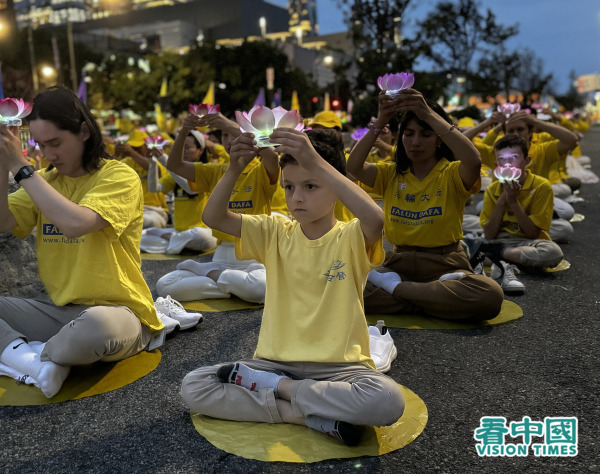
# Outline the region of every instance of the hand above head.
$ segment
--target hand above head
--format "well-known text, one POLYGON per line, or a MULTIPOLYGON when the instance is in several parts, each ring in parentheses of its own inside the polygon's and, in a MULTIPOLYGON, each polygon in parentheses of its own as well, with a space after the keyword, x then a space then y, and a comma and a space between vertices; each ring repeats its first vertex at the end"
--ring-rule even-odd
POLYGON ((300 166, 309 169, 317 160, 322 159, 312 145, 306 133, 292 128, 276 128, 270 136, 270 141, 280 144, 278 152, 282 154, 289 154, 297 161, 300 166))
POLYGON ((5 125, 0 125, 0 166, 5 170, 11 170, 14 174, 21 167, 29 164, 23 155, 22 151, 20 138, 11 130, 5 125))
POLYGON ((382 90, 378 96, 378 116, 373 122, 374 125, 382 129, 397 112, 397 99, 387 95, 382 90))
POLYGON ((259 150, 254 139, 254 134, 247 132, 241 135, 232 142, 230 153, 230 163, 229 168, 237 172, 241 173, 257 154, 259 150))
POLYGON ((409 111, 413 111, 419 119, 423 120, 435 113, 431 109, 420 92, 411 88, 400 91, 397 98, 395 99, 396 111, 400 112, 409 111))
POLYGON ((491 116, 486 119, 486 121, 490 126, 494 126, 502 123, 506 121, 506 116, 502 112, 494 111, 491 116))
POLYGON ((202 126, 202 118, 201 118, 194 114, 188 114, 185 119, 179 133, 183 133, 187 136, 190 131, 202 126))
POLYGON ((216 113, 212 114, 207 114, 200 119, 200 126, 205 126, 214 129, 225 131, 228 133, 236 135, 240 133, 239 126, 237 123, 228 119, 220 113, 216 113))
POLYGON ((536 121, 537 120, 533 115, 528 113, 524 110, 520 110, 520 111, 514 113, 510 115, 510 116, 507 120, 508 123, 518 120, 522 120, 528 125, 533 125, 536 121))

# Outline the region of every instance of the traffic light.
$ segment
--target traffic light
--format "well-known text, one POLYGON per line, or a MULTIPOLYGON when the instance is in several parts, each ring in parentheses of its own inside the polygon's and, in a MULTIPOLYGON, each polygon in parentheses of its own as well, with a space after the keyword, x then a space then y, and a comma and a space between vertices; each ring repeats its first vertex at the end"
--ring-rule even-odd
POLYGON ((333 98, 331 102, 331 107, 334 109, 339 109, 341 106, 341 101, 337 98, 333 98))

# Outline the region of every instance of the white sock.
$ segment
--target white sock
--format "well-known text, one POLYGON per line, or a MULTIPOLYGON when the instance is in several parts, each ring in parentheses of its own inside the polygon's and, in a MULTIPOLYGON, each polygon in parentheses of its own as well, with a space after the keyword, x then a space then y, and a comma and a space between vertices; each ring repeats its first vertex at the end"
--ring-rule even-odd
POLYGON ((7 376, 13 378, 17 383, 17 385, 26 384, 34 385, 38 385, 36 381, 31 376, 9 366, 1 362, 0 363, 0 376, 7 376))
POLYGON ((252 369, 240 363, 236 363, 220 367, 217 372, 217 377, 224 383, 229 383, 239 385, 253 391, 258 391, 265 388, 271 388, 276 391, 280 380, 287 377, 270 372, 252 369))
POLYGON ((197 262, 193 260, 185 260, 177 265, 176 268, 179 270, 186 270, 194 273, 199 276, 206 276, 210 271, 217 270, 223 270, 223 268, 220 264, 211 262, 197 262))
POLYGON ((0 361, 8 366, 34 378, 38 383, 37 385, 47 398, 51 398, 58 393, 69 373, 70 367, 62 366, 50 361, 41 362, 40 355, 44 346, 43 344, 30 345, 20 338, 11 342, 0 355, 0 361))
POLYGON ((396 286, 402 282, 401 277, 397 273, 393 272, 380 273, 374 269, 370 271, 368 275, 367 280, 376 286, 380 287, 387 292, 391 294, 394 290, 396 286))
POLYGON ((452 280, 456 280, 460 279, 465 276, 465 272, 451 272, 453 273, 449 273, 442 275, 439 279, 439 281, 452 280))

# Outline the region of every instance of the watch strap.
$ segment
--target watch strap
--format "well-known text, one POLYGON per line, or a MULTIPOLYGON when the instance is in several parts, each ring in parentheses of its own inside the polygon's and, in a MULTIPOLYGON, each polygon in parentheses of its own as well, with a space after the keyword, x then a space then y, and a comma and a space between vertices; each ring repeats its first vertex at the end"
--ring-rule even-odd
POLYGON ((26 166, 21 167, 17 173, 14 177, 15 182, 18 183, 23 179, 25 179, 31 177, 35 173, 35 169, 34 167, 30 165, 26 165, 26 166))

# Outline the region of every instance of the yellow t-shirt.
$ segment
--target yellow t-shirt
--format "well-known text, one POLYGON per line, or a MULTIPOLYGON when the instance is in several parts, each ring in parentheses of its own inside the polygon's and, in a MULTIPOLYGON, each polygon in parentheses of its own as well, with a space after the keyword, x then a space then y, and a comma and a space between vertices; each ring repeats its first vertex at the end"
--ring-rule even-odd
POLYGON ((466 200, 470 195, 478 192, 480 188, 480 179, 471 190, 466 190, 458 171, 459 161, 450 162, 442 158, 421 182, 410 171, 401 174, 397 173, 395 163, 376 163, 377 175, 373 188, 374 192, 382 194, 384 198, 384 206, 385 222, 384 231, 386 239, 391 243, 397 245, 408 245, 424 247, 436 247, 458 242, 462 237, 462 222, 466 200))
POLYGON ((230 157, 223 145, 217 144, 212 152, 208 151, 209 158, 208 159, 209 162, 218 163, 229 163, 230 157))
POLYGON ((162 185, 165 193, 174 191, 173 216, 173 227, 179 232, 195 227, 207 227, 202 220, 202 214, 208 198, 208 193, 199 193, 195 195, 190 195, 181 188, 177 186, 171 174, 167 172, 165 176, 159 180, 162 185))
POLYGON ((68 239, 40 212, 23 187, 8 197, 10 210, 17 221, 17 226, 11 230, 14 235, 24 239, 35 226, 39 275, 49 295, 58 307, 71 303, 87 305, 122 305, 130 308, 143 323, 153 329, 160 329, 163 325, 157 317, 151 293, 143 277, 141 269, 140 244, 143 219, 143 194, 139 178, 131 168, 115 160, 102 160, 100 169, 90 174, 74 178, 58 174, 55 170, 39 172, 42 177, 63 196, 75 203, 93 210, 110 224, 105 229, 87 234, 78 238, 68 239))
POLYGON ((551 141, 546 141, 539 143, 532 143, 530 147, 529 154, 531 161, 527 168, 532 173, 547 179, 552 183, 560 183, 562 180, 559 169, 566 168, 565 160, 567 155, 559 156, 558 147, 559 140, 555 139, 551 141))
MULTIPOLYGON (((528 216, 535 225, 541 229, 537 239, 547 240, 551 240, 548 232, 551 225, 553 210, 553 191, 551 185, 547 179, 540 177, 529 172, 520 192, 518 196, 518 201, 525 211, 528 216)), ((502 192, 502 185, 497 181, 487 187, 484 196, 483 207, 480 217, 480 223, 483 228, 488 223, 491 215, 502 192)), ((510 209, 505 209, 500 230, 500 232, 507 232, 516 236, 525 238, 525 235, 519 225, 517 219, 510 209)))
MULTIPOLYGON (((278 183, 271 184, 267 173, 261 161, 256 157, 247 166, 238 178, 229 201, 228 206, 230 211, 242 214, 271 214, 271 200, 278 183)), ((195 188, 200 193, 211 193, 229 165, 222 163, 194 163, 195 169, 195 188)), ((222 241, 234 241, 234 236, 213 230, 213 236, 222 241)))
MULTIPOLYGON (((147 178, 148 174, 148 170, 145 169, 140 165, 131 157, 124 157, 121 161, 136 171, 141 181, 144 194, 144 204, 149 206, 160 207, 166 212, 168 212, 168 208, 165 197, 163 193, 153 193, 148 191, 148 182, 147 178)), ((159 175, 162 176, 169 174, 161 163, 157 163, 159 171, 159 175)))
POLYGON ((367 274, 373 267, 383 263, 384 255, 381 239, 367 251, 359 219, 347 223, 337 222, 329 232, 319 239, 308 240, 297 221, 289 221, 280 216, 244 215, 242 222, 242 236, 236 240, 236 256, 240 259, 255 259, 265 265, 267 274, 266 299, 258 342, 254 357, 282 361, 298 361, 332 363, 359 363, 374 369, 370 354, 368 328, 364 313, 363 294, 367 274))

